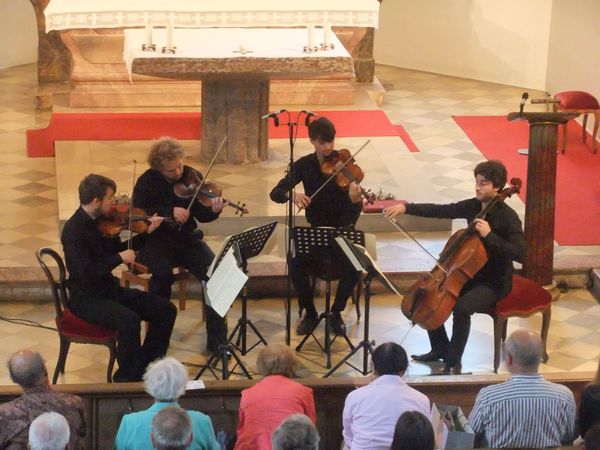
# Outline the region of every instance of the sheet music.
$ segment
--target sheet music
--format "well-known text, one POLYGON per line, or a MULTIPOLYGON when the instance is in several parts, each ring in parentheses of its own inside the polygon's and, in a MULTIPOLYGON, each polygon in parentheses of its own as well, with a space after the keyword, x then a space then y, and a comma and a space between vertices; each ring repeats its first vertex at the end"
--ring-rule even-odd
POLYGON ((231 305, 248 279, 248 277, 240 268, 234 253, 234 248, 230 247, 226 254, 223 258, 206 284, 206 303, 214 309, 221 317, 225 317, 231 305))

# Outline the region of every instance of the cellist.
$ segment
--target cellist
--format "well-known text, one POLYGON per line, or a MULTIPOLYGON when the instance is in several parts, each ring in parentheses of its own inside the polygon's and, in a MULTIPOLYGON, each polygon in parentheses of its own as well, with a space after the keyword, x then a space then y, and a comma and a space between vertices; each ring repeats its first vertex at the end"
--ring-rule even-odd
POLYGON ((476 221, 474 226, 487 252, 488 261, 475 276, 463 286, 453 311, 453 327, 451 340, 449 339, 443 326, 428 332, 431 348, 427 354, 411 355, 414 360, 423 362, 444 361, 443 374, 461 374, 461 360, 469 335, 472 314, 476 312, 486 312, 511 291, 512 287, 513 261, 523 262, 525 255, 525 238, 520 220, 516 212, 503 202, 499 202, 484 219, 476 219, 477 214, 504 188, 507 180, 507 171, 502 162, 495 160, 478 163, 474 170, 475 182, 475 197, 455 203, 444 205, 417 203, 400 204, 389 208, 385 211, 386 217, 393 218, 402 214, 449 219, 464 218, 469 222, 476 221))

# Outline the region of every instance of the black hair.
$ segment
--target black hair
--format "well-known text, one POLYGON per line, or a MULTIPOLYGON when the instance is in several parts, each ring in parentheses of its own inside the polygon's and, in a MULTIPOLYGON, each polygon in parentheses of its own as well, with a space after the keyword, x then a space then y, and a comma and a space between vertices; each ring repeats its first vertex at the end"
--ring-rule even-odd
POLYGON ((308 133, 311 140, 315 141, 330 142, 334 141, 336 134, 336 130, 334 124, 330 120, 325 117, 318 117, 309 124, 308 129, 308 133))
POLYGON ((82 180, 79 186, 79 200, 82 205, 86 205, 90 203, 96 198, 102 200, 105 196, 108 188, 112 188, 113 192, 116 192, 116 183, 112 180, 101 175, 94 174, 90 174, 82 180))
POLYGON ((507 179, 507 171, 504 165, 501 161, 497 160, 488 160, 490 161, 485 161, 478 164, 477 165, 474 170, 474 176, 480 175, 491 182, 495 188, 502 189, 506 185, 507 179))
POLYGON ((416 411, 405 411, 399 418, 396 424, 393 439, 390 450, 434 450, 435 444, 435 440, 433 428, 429 419, 421 413, 416 411))
POLYGON ((584 442, 585 450, 600 450, 600 423, 596 423, 596 424, 589 428, 585 435, 584 442))
POLYGON ((379 345, 373 352, 372 359, 374 371, 379 375, 394 375, 403 374, 406 370, 408 366, 408 358, 405 350, 400 345, 393 342, 389 342, 379 345))

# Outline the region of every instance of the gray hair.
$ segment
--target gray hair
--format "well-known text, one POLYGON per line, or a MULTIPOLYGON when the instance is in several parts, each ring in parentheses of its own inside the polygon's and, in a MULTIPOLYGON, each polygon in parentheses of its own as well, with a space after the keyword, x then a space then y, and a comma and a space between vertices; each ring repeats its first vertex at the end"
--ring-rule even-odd
POLYGON ((317 450, 320 438, 318 432, 310 419, 306 416, 302 414, 293 414, 284 420, 278 428, 272 433, 272 440, 273 450, 317 450))
POLYGON ((161 137, 152 143, 147 160, 151 168, 155 170, 160 170, 165 162, 183 158, 184 152, 182 145, 175 139, 171 137, 161 137))
POLYGON ((257 359, 257 365, 259 373, 264 376, 273 375, 282 375, 290 378, 294 377, 297 365, 297 361, 293 353, 288 346, 280 345, 268 345, 259 352, 257 359))
POLYGON ((154 447, 158 450, 183 450, 189 447, 192 437, 192 422, 188 413, 178 406, 173 405, 163 408, 153 417, 151 434, 154 447))
POLYGON ((505 340, 505 352, 512 356, 514 363, 519 367, 532 370, 536 370, 542 358, 542 342, 540 337, 533 332, 522 329, 514 332, 505 340))
POLYGON ((7 364, 11 379, 17 384, 25 388, 36 386, 42 377, 46 376, 46 369, 44 360, 40 353, 29 350, 22 350, 12 355, 7 364))
POLYGON ((70 436, 70 430, 66 419, 61 414, 54 412, 48 412, 40 415, 31 423, 28 434, 29 442, 29 446, 31 450, 64 450, 69 442, 70 436))
POLYGON ((184 394, 187 382, 189 377, 187 371, 181 363, 176 359, 172 357, 166 357, 149 364, 143 378, 146 392, 159 401, 175 401, 184 394))

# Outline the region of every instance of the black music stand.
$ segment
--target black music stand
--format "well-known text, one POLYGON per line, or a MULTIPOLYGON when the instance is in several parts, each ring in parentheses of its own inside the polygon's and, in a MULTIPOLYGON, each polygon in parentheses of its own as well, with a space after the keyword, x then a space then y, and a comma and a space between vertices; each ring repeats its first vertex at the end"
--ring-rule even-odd
POLYGON ((363 340, 355 347, 329 371, 324 376, 324 378, 331 375, 345 363, 363 375, 367 375, 370 371, 368 364, 368 356, 372 355, 375 345, 375 341, 369 339, 370 304, 371 292, 370 287, 372 280, 376 277, 391 291, 400 296, 398 290, 394 285, 379 269, 375 264, 364 248, 360 248, 344 236, 334 238, 336 242, 349 260, 357 270, 363 271, 367 274, 363 280, 365 293, 365 316, 363 340), (362 370, 349 362, 350 358, 361 349, 363 349, 363 357, 362 370))
MULTIPOLYGON (((312 275, 326 281, 325 304, 325 311, 319 315, 318 319, 313 328, 301 341, 296 347, 295 351, 300 351, 307 340, 311 336, 326 355, 326 369, 331 368, 331 345, 337 337, 331 338, 330 333, 331 309, 331 281, 339 279, 339 275, 334 272, 340 269, 334 265, 332 252, 335 247, 334 238, 341 235, 360 245, 364 245, 364 232, 352 229, 339 229, 327 227, 294 227, 293 234, 295 257, 302 256, 313 258, 321 262, 312 275), (323 346, 313 333, 323 319, 325 323, 325 333, 323 346)), ((342 336, 351 349, 355 349, 345 332, 342 336)))

